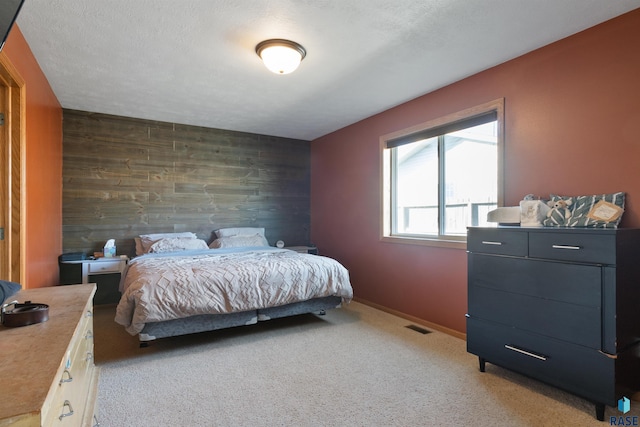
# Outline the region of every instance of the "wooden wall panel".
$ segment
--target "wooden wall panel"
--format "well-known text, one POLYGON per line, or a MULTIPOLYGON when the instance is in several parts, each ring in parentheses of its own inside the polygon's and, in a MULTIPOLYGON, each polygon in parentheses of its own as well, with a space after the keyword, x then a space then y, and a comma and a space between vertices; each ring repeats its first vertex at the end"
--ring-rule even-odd
POLYGON ((63 252, 82 251, 90 253, 101 250, 107 238, 115 238, 118 254, 134 255, 134 237, 144 233, 193 231, 209 243, 216 228, 238 226, 265 227, 267 238, 272 245, 280 239, 291 245, 309 245, 310 211, 310 143, 305 141, 145 120, 63 109, 63 252))

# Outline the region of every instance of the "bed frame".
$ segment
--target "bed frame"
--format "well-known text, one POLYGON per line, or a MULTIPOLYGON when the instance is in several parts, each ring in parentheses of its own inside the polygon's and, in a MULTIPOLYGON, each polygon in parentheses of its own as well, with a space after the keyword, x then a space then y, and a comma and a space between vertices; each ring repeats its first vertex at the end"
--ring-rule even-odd
POLYGON ((150 342, 157 339, 234 327, 255 324, 259 321, 266 321, 272 319, 309 313, 317 313, 324 314, 325 310, 336 308, 341 305, 342 298, 337 296, 329 296, 280 306, 227 314, 212 314, 191 316, 186 318, 175 319, 159 322, 153 322, 147 323, 139 334, 140 347, 147 347, 150 342))

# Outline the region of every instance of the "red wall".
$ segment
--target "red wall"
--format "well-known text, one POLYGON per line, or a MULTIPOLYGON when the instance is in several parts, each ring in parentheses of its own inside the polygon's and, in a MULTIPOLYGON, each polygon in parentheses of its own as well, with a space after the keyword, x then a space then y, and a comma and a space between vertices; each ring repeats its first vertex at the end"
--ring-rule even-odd
POLYGON ((356 297, 461 332, 465 332, 466 292, 466 252, 462 250, 380 242, 379 136, 499 98, 505 98, 505 205, 515 205, 529 192, 545 197, 550 193, 574 195, 623 191, 627 193, 626 208, 621 227, 640 227, 640 36, 640 8, 629 13, 485 71, 313 141, 311 145, 312 186, 311 191, 311 236, 321 253, 337 258, 349 269, 356 297))
POLYGON ((24 148, 26 161, 24 182, 25 210, 26 239, 23 243, 25 252, 25 276, 22 281, 23 288, 32 288, 56 285, 59 281, 57 259, 62 247, 62 109, 47 80, 17 25, 14 25, 3 51, 18 71, 26 85, 26 144, 24 148))

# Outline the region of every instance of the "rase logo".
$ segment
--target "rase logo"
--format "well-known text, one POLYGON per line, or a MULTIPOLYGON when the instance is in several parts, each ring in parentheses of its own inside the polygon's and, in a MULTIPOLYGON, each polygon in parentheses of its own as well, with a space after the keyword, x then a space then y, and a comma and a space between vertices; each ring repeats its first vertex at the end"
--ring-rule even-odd
MULTIPOLYGON (((623 426, 638 426, 638 416, 620 416, 616 417, 611 415, 610 420, 610 425, 623 426)), ((624 414, 630 411, 630 400, 626 397, 622 397, 618 402, 618 410, 624 414)))

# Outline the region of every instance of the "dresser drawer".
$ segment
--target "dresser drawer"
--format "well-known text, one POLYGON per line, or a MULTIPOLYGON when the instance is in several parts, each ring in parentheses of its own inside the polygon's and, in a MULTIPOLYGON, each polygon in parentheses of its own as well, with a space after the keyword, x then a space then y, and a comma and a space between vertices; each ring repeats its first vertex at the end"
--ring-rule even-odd
POLYGON ((512 258, 470 253, 468 257, 468 287, 484 287, 511 293, 516 293, 565 302, 572 304, 600 307, 602 303, 602 274, 603 267, 592 265, 572 264, 520 258, 512 258))
POLYGON ((52 403, 51 407, 49 409, 49 415, 44 426, 59 427, 73 426, 78 427, 82 426, 81 413, 80 409, 74 402, 78 400, 76 390, 62 385, 60 395, 52 403))
POLYGON ((615 381, 615 360, 597 351, 550 338, 489 322, 467 318, 467 350, 491 363, 516 371, 582 396, 595 402, 601 402, 611 406, 616 406, 615 381))
POLYGON ((487 255, 470 253, 468 257, 468 312, 472 317, 487 320, 566 341, 598 350, 602 349, 603 344, 602 339, 603 328, 602 319, 602 266, 589 265, 487 255))
POLYGON ((615 264, 616 256, 616 242, 615 235, 611 234, 604 234, 598 235, 596 232, 587 234, 554 232, 553 233, 529 232, 529 257, 589 263, 609 264, 611 265, 615 264))
POLYGON ((60 421, 59 416, 63 414, 65 409, 62 406, 65 401, 69 397, 71 390, 57 383, 55 383, 50 392, 52 395, 50 402, 52 402, 44 408, 42 414, 42 426, 51 426, 60 421))
POLYGON ((71 341, 70 346, 62 363, 62 369, 54 385, 55 392, 46 417, 48 423, 44 425, 59 426, 80 426, 91 414, 84 414, 87 407, 87 397, 92 380, 94 366, 93 353, 93 329, 92 306, 89 300, 83 311, 82 317, 71 341))
POLYGON ((600 307, 594 307, 578 305, 520 294, 507 293, 488 288, 478 287, 470 287, 469 292, 469 315, 475 318, 493 321, 520 329, 551 337, 598 350, 602 348, 602 339, 601 312, 600 307))
POLYGON ((523 232, 505 229, 477 228, 469 228, 467 238, 467 251, 472 252, 516 256, 527 256, 528 250, 528 240, 527 233, 523 232))

